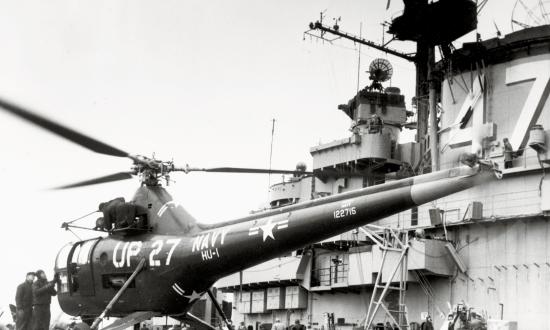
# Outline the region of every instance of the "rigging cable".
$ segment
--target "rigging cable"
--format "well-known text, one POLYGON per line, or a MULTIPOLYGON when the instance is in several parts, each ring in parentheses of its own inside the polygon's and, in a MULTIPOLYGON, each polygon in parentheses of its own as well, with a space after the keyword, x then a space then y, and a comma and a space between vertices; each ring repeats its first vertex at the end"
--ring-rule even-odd
POLYGON ((75 222, 91 215, 100 211, 96 210, 95 210, 87 214, 75 219, 68 222, 64 222, 67 224, 71 224, 75 222))

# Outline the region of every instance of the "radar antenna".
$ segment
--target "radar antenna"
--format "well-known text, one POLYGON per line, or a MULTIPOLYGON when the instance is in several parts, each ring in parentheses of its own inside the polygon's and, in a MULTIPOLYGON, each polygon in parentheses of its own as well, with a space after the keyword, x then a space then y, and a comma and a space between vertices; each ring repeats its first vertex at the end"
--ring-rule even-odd
POLYGON ((369 72, 369 79, 372 80, 372 84, 368 87, 368 91, 377 90, 381 92, 383 91, 383 87, 381 83, 390 80, 393 74, 393 70, 392 66, 388 60, 381 58, 377 58, 370 63, 368 74, 369 72))

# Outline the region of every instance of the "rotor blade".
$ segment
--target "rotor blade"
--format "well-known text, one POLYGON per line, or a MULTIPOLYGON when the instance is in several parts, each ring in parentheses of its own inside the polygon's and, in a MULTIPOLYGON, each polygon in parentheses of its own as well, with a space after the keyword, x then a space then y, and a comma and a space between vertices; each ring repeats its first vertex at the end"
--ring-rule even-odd
POLYGON ((103 154, 120 157, 129 157, 133 159, 127 152, 121 150, 78 132, 46 118, 29 111, 19 106, 0 98, 0 107, 10 113, 45 129, 53 133, 91 150, 103 154))
POLYGON ((54 188, 52 188, 56 190, 73 188, 92 185, 98 184, 129 179, 133 178, 134 172, 121 172, 112 174, 105 176, 92 179, 75 183, 62 186, 54 188))
POLYGON ((303 175, 312 174, 312 172, 301 171, 297 170, 284 170, 268 169, 246 168, 228 167, 206 168, 195 168, 187 167, 183 169, 185 172, 198 171, 209 172, 232 173, 250 173, 255 174, 253 173, 260 174, 292 174, 303 175))
POLYGON ((307 177, 315 177, 324 180, 330 177, 337 178, 362 178, 367 177, 372 175, 372 173, 354 172, 345 172, 326 170, 317 170, 304 176, 306 176, 307 177))

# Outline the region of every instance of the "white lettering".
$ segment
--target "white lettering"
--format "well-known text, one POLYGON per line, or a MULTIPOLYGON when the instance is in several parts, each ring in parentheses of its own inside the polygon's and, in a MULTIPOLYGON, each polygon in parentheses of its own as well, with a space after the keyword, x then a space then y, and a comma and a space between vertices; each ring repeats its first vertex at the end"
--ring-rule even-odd
POLYGON ((216 231, 212 233, 211 244, 211 245, 213 248, 216 244, 217 239, 220 235, 221 233, 220 231, 216 231))
POLYGON ((123 267, 124 261, 124 249, 122 250, 120 260, 119 260, 117 256, 117 252, 122 242, 118 242, 115 247, 113 253, 113 263, 115 267, 115 268, 119 268, 123 267))
POLYGON ((141 250, 142 242, 138 241, 133 241, 132 243, 131 241, 128 247, 126 259, 127 261, 127 266, 130 267, 131 267, 131 257, 135 256, 139 256, 138 255, 141 250))
POLYGON ((201 251, 201 256, 203 260, 208 260, 212 259, 212 254, 211 250, 204 250, 206 251, 201 251))
POLYGON ((167 240, 168 245, 169 244, 172 244, 172 246, 168 254, 165 265, 168 266, 170 265, 170 261, 173 253, 178 244, 181 242, 181 239, 171 239, 167 240))
POLYGON ((337 219, 346 217, 351 215, 355 215, 357 213, 356 206, 350 207, 351 203, 347 205, 349 206, 348 207, 339 209, 334 211, 333 213, 334 219, 337 219))
POLYGON ((154 257, 159 254, 163 246, 163 241, 161 240, 155 240, 152 245, 153 249, 150 254, 149 259, 149 264, 151 267, 160 266, 161 264, 160 260, 156 260, 154 257))
POLYGON ((192 246, 192 252, 199 251, 201 248, 201 243, 204 237, 204 235, 200 235, 195 238, 195 239, 192 246))
POLYGON ((227 229, 223 229, 222 233, 221 240, 220 244, 222 245, 224 244, 225 238, 229 231, 229 228, 225 228, 227 229))
POLYGON ((484 100, 485 79, 484 75, 476 76, 473 84, 473 88, 466 97, 456 118, 452 125, 446 129, 451 129, 449 140, 447 144, 442 148, 442 152, 448 146, 454 148, 472 144, 472 148, 471 152, 480 155, 482 150, 482 141, 484 138, 494 136, 493 125, 484 123, 484 100), (471 117, 472 127, 464 127, 471 117))
POLYGON ((209 245, 210 233, 207 233, 204 237, 202 241, 201 248, 202 249, 208 249, 209 247, 209 245))
MULTIPOLYGON (((525 147, 529 136, 529 130, 537 121, 550 93, 550 60, 545 58, 540 60, 510 65, 506 70, 505 84, 509 85, 534 81, 526 99, 509 140, 514 150, 519 150, 525 147)), ((476 77, 471 93, 467 95, 453 124, 441 131, 451 130, 447 144, 443 147, 442 152, 448 145, 452 148, 459 147, 472 143, 472 152, 479 153, 481 149, 481 141, 485 138, 494 138, 496 134, 496 126, 492 123, 484 123, 484 117, 483 86, 479 83, 484 81, 484 75, 476 77), (472 127, 463 127, 471 118, 472 127)))
POLYGON ((522 149, 527 142, 529 134, 529 130, 536 122, 548 98, 550 86, 550 60, 546 59, 537 61, 527 62, 511 66, 506 69, 506 85, 534 80, 533 84, 522 109, 510 139, 510 143, 514 150, 522 149))
MULTIPOLYGON (((225 239, 231 228, 224 228, 222 229, 215 230, 196 237, 193 243, 192 248, 192 252, 200 252, 202 260, 209 260, 213 258, 213 256, 220 257, 218 246, 223 246, 225 242, 225 239)), ((167 262, 167 266, 170 262, 170 259, 173 251, 178 243, 179 245, 180 240, 174 240, 174 245, 170 251, 168 257, 167 262)))

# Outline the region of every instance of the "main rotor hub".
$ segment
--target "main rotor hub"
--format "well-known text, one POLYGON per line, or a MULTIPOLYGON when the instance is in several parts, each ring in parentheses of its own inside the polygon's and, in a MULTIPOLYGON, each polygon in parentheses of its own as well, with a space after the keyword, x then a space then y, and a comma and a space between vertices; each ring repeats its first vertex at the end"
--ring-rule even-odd
POLYGON ((173 161, 164 161, 137 155, 139 156, 132 156, 133 161, 134 159, 134 164, 132 168, 135 174, 139 176, 141 183, 147 186, 160 186, 160 180, 164 179, 168 187, 170 180, 169 173, 175 170, 177 170, 174 165, 173 161))

